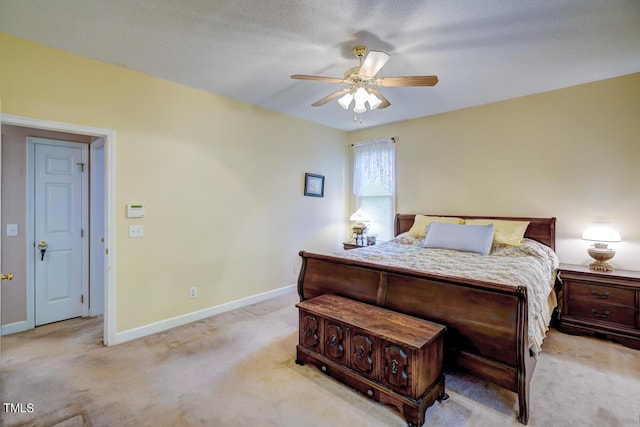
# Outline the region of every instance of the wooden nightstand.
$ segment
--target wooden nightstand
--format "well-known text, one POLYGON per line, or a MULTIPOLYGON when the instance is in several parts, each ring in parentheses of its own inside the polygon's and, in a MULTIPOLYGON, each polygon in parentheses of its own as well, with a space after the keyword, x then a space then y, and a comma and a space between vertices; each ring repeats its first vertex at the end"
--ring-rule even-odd
POLYGON ((599 272, 591 270, 588 266, 565 264, 560 264, 558 276, 562 291, 562 298, 560 302, 559 327, 564 332, 596 336, 608 339, 636 349, 640 349, 640 271, 616 270, 609 272, 599 272))
POLYGON ((360 248, 365 246, 358 245, 354 243, 346 242, 344 242, 343 245, 344 249, 347 250, 360 248))

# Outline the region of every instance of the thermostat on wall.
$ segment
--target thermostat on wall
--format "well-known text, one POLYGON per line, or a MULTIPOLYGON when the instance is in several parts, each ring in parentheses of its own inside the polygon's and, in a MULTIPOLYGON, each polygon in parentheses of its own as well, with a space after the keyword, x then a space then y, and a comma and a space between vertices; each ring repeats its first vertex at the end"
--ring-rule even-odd
POLYGON ((144 217, 145 213, 145 208, 144 204, 128 204, 127 207, 127 217, 130 218, 140 218, 144 217))

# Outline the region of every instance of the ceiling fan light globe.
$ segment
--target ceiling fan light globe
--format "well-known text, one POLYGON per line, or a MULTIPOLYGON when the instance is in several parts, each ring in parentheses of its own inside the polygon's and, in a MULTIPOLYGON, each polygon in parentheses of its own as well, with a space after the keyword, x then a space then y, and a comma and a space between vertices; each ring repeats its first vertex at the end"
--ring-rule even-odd
POLYGON ((370 109, 373 110, 378 108, 378 106, 383 102, 374 94, 369 92, 367 101, 368 101, 370 109))
POLYGON ((355 105, 353 111, 356 113, 362 113, 366 112, 366 109, 365 100, 358 100, 356 99, 355 105))
POLYGON ((343 107, 346 111, 348 109, 353 99, 353 95, 352 94, 348 92, 340 98, 339 97, 338 102, 342 108, 343 107))
POLYGON ((357 89, 354 95, 355 104, 353 112, 358 113, 362 113, 366 112, 366 106, 365 104, 368 98, 368 94, 364 88, 361 87, 357 89))
POLYGON ((354 95, 354 98, 357 104, 359 102, 364 103, 367 99, 369 95, 365 89, 361 87, 359 87, 356 91, 354 95))

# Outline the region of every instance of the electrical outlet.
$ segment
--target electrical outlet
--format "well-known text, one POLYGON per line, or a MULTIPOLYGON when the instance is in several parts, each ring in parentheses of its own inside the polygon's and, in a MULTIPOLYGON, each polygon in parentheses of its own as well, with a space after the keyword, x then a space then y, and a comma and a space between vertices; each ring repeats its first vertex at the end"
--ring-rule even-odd
POLYGON ((191 287, 189 291, 189 298, 196 298, 197 296, 197 287, 191 287))

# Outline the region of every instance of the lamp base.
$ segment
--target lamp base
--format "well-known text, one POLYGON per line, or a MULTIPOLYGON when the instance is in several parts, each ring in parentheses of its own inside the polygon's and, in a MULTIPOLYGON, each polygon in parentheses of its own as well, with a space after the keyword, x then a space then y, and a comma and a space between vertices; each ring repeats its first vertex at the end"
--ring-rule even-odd
POLYGON ((607 262, 615 256, 615 251, 609 248, 602 244, 598 244, 588 248, 588 253, 595 261, 588 265, 593 271, 608 272, 613 271, 613 266, 607 262))
POLYGON ((363 225, 354 225, 352 228, 353 233, 359 235, 363 234, 365 231, 365 226, 363 225))
POLYGON ((605 262, 596 261, 589 264, 590 269, 595 271, 604 272, 608 272, 613 271, 613 267, 609 263, 605 262))

